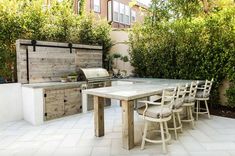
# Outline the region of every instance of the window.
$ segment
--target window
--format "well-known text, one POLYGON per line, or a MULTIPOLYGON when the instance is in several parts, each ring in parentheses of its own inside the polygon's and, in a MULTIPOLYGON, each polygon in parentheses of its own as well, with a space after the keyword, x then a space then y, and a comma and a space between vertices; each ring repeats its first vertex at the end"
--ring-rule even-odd
POLYGON ((131 12, 131 22, 136 22, 136 13, 133 9, 131 12))
POLYGON ((94 11, 96 12, 100 12, 101 11, 100 6, 100 0, 94 0, 94 11))
POLYGON ((126 24, 130 24, 130 7, 126 5, 125 8, 125 14, 124 23, 126 24))
POLYGON ((112 1, 108 1, 108 21, 112 21, 112 1))
POLYGON ((120 18, 119 22, 121 23, 125 23, 124 22, 125 8, 125 5, 120 3, 120 18))
POLYGON ((119 3, 115 1, 113 1, 113 19, 115 22, 119 22, 119 3))

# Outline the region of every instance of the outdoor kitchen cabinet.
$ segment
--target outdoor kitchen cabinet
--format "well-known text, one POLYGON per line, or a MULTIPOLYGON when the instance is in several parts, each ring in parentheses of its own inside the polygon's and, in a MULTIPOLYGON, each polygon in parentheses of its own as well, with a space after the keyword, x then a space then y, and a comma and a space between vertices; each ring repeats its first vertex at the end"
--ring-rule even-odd
POLYGON ((81 89, 79 88, 61 88, 59 89, 45 89, 44 92, 44 120, 49 120, 62 117, 65 116, 76 114, 81 112, 81 89))
POLYGON ((46 121, 71 115, 81 113, 82 111, 81 89, 81 85, 85 83, 81 82, 67 83, 61 83, 57 82, 55 83, 51 83, 29 84, 23 85, 22 87, 23 107, 23 111, 24 119, 34 125, 39 125, 45 122, 46 121))

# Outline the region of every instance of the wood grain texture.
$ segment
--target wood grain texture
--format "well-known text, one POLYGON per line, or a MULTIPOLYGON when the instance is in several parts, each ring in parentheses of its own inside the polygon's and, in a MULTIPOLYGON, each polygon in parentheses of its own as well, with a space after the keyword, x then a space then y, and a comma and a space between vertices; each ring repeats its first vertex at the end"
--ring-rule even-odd
POLYGON ((99 137, 104 136, 104 98, 100 97, 94 96, 94 120, 95 132, 95 136, 99 137))
POLYGON ((134 147, 134 101, 121 101, 122 105, 122 134, 123 148, 128 149, 128 150, 134 147))
POLYGON ((45 95, 44 100, 44 111, 46 114, 44 118, 45 120, 49 120, 75 114, 81 113, 81 104, 82 106, 81 99, 81 95, 80 88, 60 88, 58 89, 45 89, 44 92, 45 95))
POLYGON ((58 89, 51 90, 49 89, 47 90, 45 90, 44 93, 46 95, 45 100, 45 107, 44 109, 46 114, 45 115, 45 119, 48 120, 49 120, 61 117, 64 115, 64 90, 58 89))
MULTIPOLYGON (((44 47, 40 47, 36 46, 36 51, 33 51, 33 46, 24 46, 20 43, 30 44, 32 40, 16 40, 17 64, 17 74, 18 82, 23 83, 30 83, 47 82, 60 81, 60 76, 71 74, 69 73, 74 72, 80 67, 102 67, 102 46, 93 46, 87 45, 73 44, 73 47, 82 48, 88 48, 86 49, 72 49, 72 53, 70 53, 70 49, 68 48, 44 47), (28 49, 29 55, 29 82, 27 79, 27 72, 26 49, 28 49)), ((44 45, 63 46, 67 46, 69 43, 49 42, 41 41, 37 41, 37 44, 44 45)))

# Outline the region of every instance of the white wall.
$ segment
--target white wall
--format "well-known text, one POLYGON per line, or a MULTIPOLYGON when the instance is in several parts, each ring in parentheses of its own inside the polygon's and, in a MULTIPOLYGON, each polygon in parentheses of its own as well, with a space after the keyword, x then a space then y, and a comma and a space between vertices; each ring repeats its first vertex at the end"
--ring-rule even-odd
MULTIPOLYGON (((110 36, 112 41, 115 45, 111 48, 110 53, 118 53, 124 56, 126 55, 130 60, 129 51, 129 44, 128 46, 129 39, 129 35, 128 31, 113 29, 110 34, 110 36)), ((130 62, 125 63, 125 65, 119 58, 117 64, 117 69, 123 70, 127 70, 128 75, 132 74, 133 67, 131 66, 130 62)), ((116 63, 115 59, 114 62, 114 68, 116 64, 116 63)))
POLYGON ((19 83, 10 83, 8 84, 0 84, 0 123, 6 122, 19 120, 23 119, 22 99, 21 84, 19 83))
POLYGON ((43 90, 42 88, 34 89, 35 88, 22 87, 22 92, 23 94, 22 98, 23 104, 23 114, 24 120, 34 125, 39 125, 43 124, 44 120, 43 119, 44 115, 43 106, 44 103, 43 98, 43 90))

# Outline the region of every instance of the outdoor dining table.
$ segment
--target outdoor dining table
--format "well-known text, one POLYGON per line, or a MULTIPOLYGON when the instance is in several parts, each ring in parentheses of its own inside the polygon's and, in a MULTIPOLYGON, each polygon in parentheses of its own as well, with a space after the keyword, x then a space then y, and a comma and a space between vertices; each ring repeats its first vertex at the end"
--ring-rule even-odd
POLYGON ((151 79, 151 81, 143 81, 132 84, 119 86, 106 87, 100 88, 83 90, 83 94, 89 94, 94 96, 94 120, 95 136, 100 137, 105 135, 104 128, 104 98, 116 99, 121 101, 122 113, 122 147, 128 150, 134 148, 134 101, 141 98, 148 97, 161 93, 163 89, 176 87, 177 85, 182 84, 191 83, 192 80, 177 80, 157 79, 151 79))

